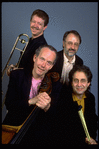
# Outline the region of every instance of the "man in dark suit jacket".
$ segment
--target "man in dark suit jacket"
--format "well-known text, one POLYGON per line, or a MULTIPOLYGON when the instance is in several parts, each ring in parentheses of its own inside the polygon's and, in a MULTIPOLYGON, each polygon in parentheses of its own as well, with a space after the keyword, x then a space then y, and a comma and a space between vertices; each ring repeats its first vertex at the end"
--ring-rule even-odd
POLYGON ((56 113, 57 113, 54 118, 55 120, 54 119, 53 132, 53 140, 57 143, 68 145, 77 145, 81 146, 86 145, 85 142, 85 141, 89 144, 97 144, 95 140, 96 139, 97 123, 97 117, 95 113, 95 98, 93 94, 89 91, 89 88, 91 84, 92 74, 90 70, 87 66, 81 65, 83 66, 74 66, 72 70, 70 71, 69 75, 70 85, 70 89, 67 89, 66 84, 64 84, 61 91, 59 103, 58 104, 56 113), (82 107, 83 114, 85 118, 86 123, 88 128, 89 133, 91 138, 89 142, 88 139, 87 139, 81 122, 80 118, 78 114, 78 106, 81 105, 82 107))
MULTIPOLYGON (((43 120, 45 117, 48 110, 49 112, 49 110, 51 106, 52 99, 46 91, 41 93, 38 93, 38 92, 40 85, 42 86, 43 79, 45 78, 45 74, 52 68, 56 60, 57 55, 57 51, 51 46, 47 45, 44 46, 42 46, 37 49, 35 54, 33 58, 34 64, 34 66, 32 70, 31 71, 26 69, 20 69, 14 70, 11 72, 9 84, 5 102, 6 107, 8 111, 8 112, 3 122, 3 124, 16 126, 21 125, 30 113, 36 104, 40 109, 43 109, 40 112, 40 117, 39 115, 38 121, 35 125, 35 127, 32 127, 30 131, 29 136, 28 138, 27 136, 25 143, 28 143, 29 140, 31 143, 35 143, 32 137, 35 136, 34 138, 36 139, 43 139, 43 137, 41 137, 39 138, 40 134, 40 130, 42 135, 43 131, 45 131, 46 134, 46 128, 42 125, 46 125, 46 126, 48 130, 48 122, 43 120), (37 136, 36 138, 36 134, 38 134, 37 136), (31 132, 32 129, 33 132, 31 132)), ((51 86, 53 90, 53 88, 52 84, 49 84, 50 80, 49 81, 47 77, 48 86, 48 90, 49 90, 51 86)), ((45 84, 45 88, 46 90, 46 86, 45 84)))
POLYGON ((66 82, 68 85, 68 75, 70 71, 73 67, 75 65, 81 65, 83 64, 83 60, 78 56, 76 54, 78 50, 79 46, 81 43, 81 37, 77 31, 73 30, 65 32, 65 33, 63 37, 63 50, 58 52, 58 58, 56 63, 52 69, 51 71, 55 71, 59 73, 60 75, 60 80, 63 84, 64 83, 66 82))

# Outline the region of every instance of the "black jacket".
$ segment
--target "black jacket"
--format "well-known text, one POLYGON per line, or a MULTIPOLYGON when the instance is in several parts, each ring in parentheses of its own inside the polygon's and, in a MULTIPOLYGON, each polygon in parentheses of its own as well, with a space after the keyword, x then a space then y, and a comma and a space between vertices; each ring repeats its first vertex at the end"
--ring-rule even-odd
MULTIPOLYGON (((31 106, 28 105, 29 93, 30 93, 31 81, 32 77, 31 73, 28 73, 28 71, 23 69, 17 69, 19 70, 14 70, 11 72, 9 84, 5 102, 6 108, 8 111, 8 112, 3 122, 3 124, 8 125, 17 126, 21 125, 33 109, 34 107, 33 105, 31 106)), ((49 136, 51 129, 52 117, 54 109, 54 105, 57 103, 57 99, 61 88, 60 81, 54 82, 52 78, 52 85, 51 87, 52 91, 50 95, 51 99, 51 105, 50 109, 46 112, 43 111, 45 110, 40 110, 35 119, 33 117, 33 121, 31 125, 23 138, 20 143, 21 144, 36 144, 40 143, 43 144, 48 143, 50 142, 48 138, 50 138, 50 134, 49 136)), ((46 82, 50 83, 49 82, 48 77, 46 82)), ((44 80, 46 77, 45 75, 44 80)), ((49 85, 48 88, 49 90, 49 85)), ((41 85, 42 87, 42 84, 41 85)))
MULTIPOLYGON (((64 61, 63 56, 63 50, 62 50, 58 52, 58 58, 55 64, 51 70, 52 71, 58 72, 60 76, 61 77, 63 65, 64 61)), ((75 65, 83 65, 83 61, 79 56, 75 55, 76 56, 75 65)))
MULTIPOLYGON (((3 122, 4 124, 11 125, 15 125, 17 126, 23 123, 24 121, 30 113, 34 107, 35 106, 29 106, 28 104, 30 89, 31 85, 31 81, 32 77, 31 73, 28 73, 28 71, 23 69, 19 69, 11 72, 10 79, 9 81, 7 93, 5 102, 6 108, 8 111, 8 112, 3 122)), ((59 81, 55 82, 54 83, 52 78, 52 86, 51 84, 52 91, 50 95, 52 100, 51 105, 52 103, 52 107, 57 101, 57 100, 61 86, 59 81)), ((46 83, 48 80, 47 78, 47 80, 46 83)), ((45 77, 46 79, 46 76, 45 77)), ((49 89, 49 86, 48 87, 49 89)))
POLYGON ((10 76, 10 80, 9 81, 7 93, 5 102, 6 108, 8 111, 8 112, 5 118, 3 123, 5 124, 18 126, 19 124, 20 126, 29 114, 33 108, 33 106, 29 106, 28 103, 29 94, 31 85, 31 81, 32 77, 26 73, 25 73, 23 69, 22 70, 18 69, 20 70, 15 70, 11 72, 10 76))
POLYGON ((40 36, 34 39, 30 38, 29 42, 27 46, 26 51, 25 51, 23 56, 20 62, 19 67, 20 68, 26 68, 26 70, 29 66, 31 68, 33 64, 33 55, 35 54, 35 50, 41 46, 44 45, 48 44, 47 43, 43 35, 40 36))
MULTIPOLYGON (((86 136, 83 128, 82 125, 81 121, 78 114, 78 107, 77 102, 73 102, 72 95, 72 94, 71 90, 68 90, 66 86, 65 88, 65 85, 63 85, 60 96, 59 101, 57 107, 56 113, 54 117, 53 123, 52 136, 53 137, 52 140, 57 143, 59 144, 74 145, 79 145, 81 146, 85 144, 85 138, 86 136)), ((85 110, 84 115, 85 119, 88 129, 90 136, 94 139, 96 139, 97 123, 97 117, 95 113, 95 98, 93 94, 89 92, 86 93, 85 104, 85 110)))

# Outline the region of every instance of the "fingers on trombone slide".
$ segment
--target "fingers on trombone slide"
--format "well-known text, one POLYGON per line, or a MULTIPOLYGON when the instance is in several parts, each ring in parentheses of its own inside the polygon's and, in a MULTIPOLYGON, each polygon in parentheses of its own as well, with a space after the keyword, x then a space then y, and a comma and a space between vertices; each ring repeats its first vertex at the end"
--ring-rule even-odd
POLYGON ((11 64, 8 68, 6 72, 7 75, 10 76, 11 71, 17 69, 16 65, 11 64))

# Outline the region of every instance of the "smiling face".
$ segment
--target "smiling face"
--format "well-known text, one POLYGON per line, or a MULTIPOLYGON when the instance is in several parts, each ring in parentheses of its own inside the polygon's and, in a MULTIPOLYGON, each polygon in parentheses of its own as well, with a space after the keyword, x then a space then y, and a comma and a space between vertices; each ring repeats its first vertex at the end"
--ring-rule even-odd
POLYGON ((84 72, 82 72, 76 71, 73 76, 72 85, 73 90, 74 94, 75 94, 79 96, 83 95, 89 86, 90 85, 90 81, 89 83, 87 77, 84 72))
POLYGON ((78 50, 80 42, 79 37, 75 35, 72 33, 68 34, 68 35, 65 40, 64 42, 63 40, 63 44, 65 55, 68 57, 73 57, 75 55, 78 50))
POLYGON ((45 48, 42 48, 38 56, 36 55, 34 55, 33 59, 34 63, 33 76, 36 78, 43 78, 48 71, 53 67, 55 58, 56 58, 56 53, 55 52, 50 50, 48 47, 43 47, 45 48))
POLYGON ((30 22, 30 28, 32 33, 32 37, 35 38, 36 38, 42 35, 44 31, 47 27, 46 25, 44 28, 44 20, 36 15, 35 14, 32 18, 32 20, 30 22))

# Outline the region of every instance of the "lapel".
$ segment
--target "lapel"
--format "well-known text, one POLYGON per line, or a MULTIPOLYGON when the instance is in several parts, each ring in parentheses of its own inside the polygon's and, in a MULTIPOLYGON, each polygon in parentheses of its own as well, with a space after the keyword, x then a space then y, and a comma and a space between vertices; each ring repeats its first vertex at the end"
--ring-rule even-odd
POLYGON ((79 59, 78 61, 78 57, 79 56, 75 55, 75 64, 73 65, 79 65, 80 63, 79 59))
POLYGON ((84 104, 85 108, 84 106, 85 110, 84 108, 84 114, 85 118, 89 116, 90 114, 89 110, 87 109, 89 109, 88 104, 89 106, 89 101, 87 97, 84 99, 84 104))
POLYGON ((23 94, 22 94, 24 99, 26 100, 30 97, 29 96, 31 85, 32 76, 28 75, 24 75, 23 83, 22 88, 22 90, 23 94))
POLYGON ((58 59, 57 68, 59 72, 60 76, 61 75, 63 66, 64 61, 63 56, 63 51, 64 50, 58 52, 58 59))

